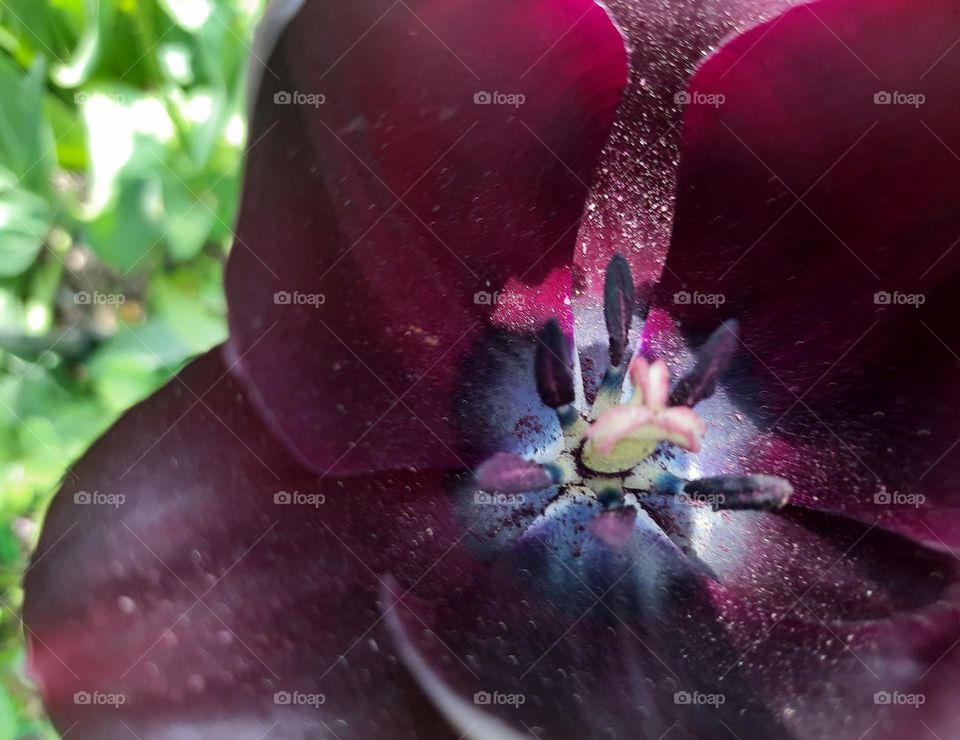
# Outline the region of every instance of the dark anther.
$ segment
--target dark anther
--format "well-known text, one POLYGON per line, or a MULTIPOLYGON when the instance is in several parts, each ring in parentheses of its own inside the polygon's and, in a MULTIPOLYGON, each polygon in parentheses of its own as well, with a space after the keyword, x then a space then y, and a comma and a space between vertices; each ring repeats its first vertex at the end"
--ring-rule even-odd
POLYGON ((693 370, 681 379, 671 393, 669 400, 670 405, 682 405, 692 407, 697 403, 711 396, 715 391, 718 380, 729 365, 737 346, 739 327, 737 320, 728 320, 715 330, 698 351, 696 365, 693 370))
POLYGON ((710 503, 715 510, 730 510, 743 509, 770 510, 782 508, 786 504, 793 492, 791 484, 783 478, 766 475, 739 476, 735 475, 722 475, 689 482, 684 486, 684 490, 690 497, 710 503))
POLYGON ((556 319, 550 319, 540 333, 535 355, 535 370, 537 387, 540 397, 546 405, 556 409, 573 403, 575 398, 573 377, 565 338, 556 319))
POLYGON ((635 290, 629 265, 623 255, 615 254, 608 264, 606 270, 604 290, 604 313, 609 336, 609 352, 611 367, 618 367, 622 363, 626 353, 629 332, 635 306, 635 290))
POLYGON ((556 471, 556 466, 544 466, 513 454, 500 452, 496 454, 481 464, 476 470, 474 474, 477 485, 483 490, 507 493, 515 493, 538 490, 552 485, 559 481, 559 475, 556 471))

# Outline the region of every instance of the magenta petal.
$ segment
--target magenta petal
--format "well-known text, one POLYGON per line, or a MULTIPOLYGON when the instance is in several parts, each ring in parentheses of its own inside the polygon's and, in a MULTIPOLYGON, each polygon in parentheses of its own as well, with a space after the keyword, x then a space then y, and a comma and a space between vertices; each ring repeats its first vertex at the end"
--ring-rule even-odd
POLYGON ((306 463, 320 471, 365 471, 408 465, 463 465, 451 440, 451 417, 465 411, 451 402, 461 362, 486 327, 507 326, 532 331, 530 321, 557 315, 569 328, 569 264, 592 168, 610 127, 625 76, 624 40, 594 0, 440 3, 328 2, 308 1, 279 38, 257 99, 237 241, 227 274, 232 354, 260 409, 306 463), (298 95, 324 95, 300 105, 298 95))
POLYGON ((407 587, 422 579, 418 590, 434 597, 469 575, 449 513, 438 476, 397 473, 338 482, 320 479, 300 466, 258 418, 215 350, 192 364, 160 392, 129 412, 76 464, 49 511, 41 541, 26 577, 24 614, 32 673, 56 726, 71 737, 218 738, 295 737, 433 736, 444 729, 396 664, 379 613, 380 574, 392 573, 407 587), (109 703, 75 701, 78 691, 92 697, 122 696, 119 708, 109 703))
POLYGON ((717 103, 686 107, 676 223, 661 299, 685 332, 701 336, 730 316, 742 320, 738 399, 764 434, 752 448, 731 452, 795 483, 798 502, 843 511, 886 524, 938 546, 960 544, 960 498, 953 476, 960 458, 960 418, 954 404, 960 335, 955 317, 960 309, 960 210, 955 205, 960 186, 960 95, 957 90, 960 55, 946 53, 960 34, 960 10, 953 2, 933 2, 825 0, 799 8, 730 42, 705 64, 691 84, 691 94, 717 103))

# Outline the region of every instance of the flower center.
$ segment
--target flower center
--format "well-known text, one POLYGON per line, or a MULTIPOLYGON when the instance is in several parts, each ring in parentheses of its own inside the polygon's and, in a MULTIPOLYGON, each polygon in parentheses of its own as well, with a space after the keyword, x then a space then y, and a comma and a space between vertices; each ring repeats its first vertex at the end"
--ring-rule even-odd
MULTIPOLYGON (((518 493, 542 489, 554 485, 591 491, 605 509, 625 508, 625 492, 632 492, 640 502, 647 495, 675 495, 694 505, 708 504, 714 509, 777 509, 786 504, 794 489, 787 480, 767 475, 721 475, 690 481, 668 474, 656 460, 661 449, 671 445, 698 454, 708 426, 692 407, 712 395, 736 348, 738 327, 734 320, 723 323, 700 348, 695 367, 670 390, 670 373, 665 361, 637 356, 626 362, 629 332, 635 310, 635 292, 627 261, 617 254, 607 267, 603 307, 609 336, 609 364, 592 407, 584 414, 575 406, 575 386, 567 341, 555 319, 551 319, 539 334, 535 360, 536 387, 543 402, 555 410, 564 436, 563 450, 556 459, 546 462, 531 461, 510 453, 498 453, 474 470, 475 481, 481 489, 501 493, 518 493), (624 400, 623 379, 629 378, 632 393, 624 400)), ((606 540, 605 529, 599 528, 593 533, 606 540)))

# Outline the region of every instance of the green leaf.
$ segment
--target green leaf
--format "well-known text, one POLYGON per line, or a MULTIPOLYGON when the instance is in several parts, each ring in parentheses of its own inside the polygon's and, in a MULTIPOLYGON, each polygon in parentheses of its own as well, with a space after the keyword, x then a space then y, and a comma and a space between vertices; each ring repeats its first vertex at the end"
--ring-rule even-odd
POLYGON ((201 29, 208 21, 215 9, 213 0, 160 0, 160 4, 172 20, 185 30, 194 33, 201 29))
POLYGON ((50 141, 49 128, 43 119, 43 107, 45 72, 45 61, 40 57, 26 73, 8 58, 0 55, 0 158, 13 173, 38 190, 46 189, 46 178, 52 166, 51 150, 46 143, 50 141))
POLYGON ((78 171, 83 171, 87 169, 88 163, 84 130, 77 118, 75 110, 57 97, 47 94, 44 101, 44 113, 51 126, 54 139, 56 143, 56 159, 62 169, 78 171))
POLYGON ((157 217, 160 195, 159 181, 156 177, 124 179, 119 194, 111 205, 86 225, 85 233, 91 247, 100 258, 124 273, 137 267, 145 271, 151 264, 146 257, 161 243, 162 234, 157 217))
POLYGON ((148 396, 165 380, 166 376, 157 366, 153 359, 141 350, 138 354, 136 348, 131 345, 131 351, 128 355, 120 352, 105 355, 96 362, 96 375, 94 382, 98 395, 113 412, 120 412, 148 396))
POLYGON ((0 276, 9 276, 18 275, 32 265, 42 247, 51 223, 52 215, 45 200, 17 186, 11 173, 0 171, 0 276))
POLYGON ((10 696, 4 688, 0 685, 0 736, 8 738, 12 738, 16 735, 17 721, 16 710, 13 701, 10 696))
POLYGON ((67 88, 75 88, 87 81, 98 64, 101 53, 101 39, 108 34, 113 22, 117 4, 116 0, 85 0, 84 5, 86 20, 86 27, 82 37, 69 62, 56 65, 52 72, 52 78, 59 86, 67 88))
POLYGON ((207 167, 218 140, 222 135, 231 111, 228 98, 225 92, 205 89, 194 93, 182 101, 179 106, 182 118, 189 124, 188 147, 192 162, 197 170, 202 170, 207 167))
POLYGON ((175 261, 186 261, 196 256, 207 242, 216 217, 214 210, 215 199, 212 194, 200 201, 181 179, 171 176, 165 179, 163 199, 165 216, 163 223, 168 252, 175 261))
POLYGON ((70 32, 72 24, 69 16, 58 9, 51 8, 49 3, 36 0, 4 0, 1 6, 6 25, 17 35, 20 43, 16 57, 25 64, 29 64, 39 56, 58 58, 62 53, 61 38, 76 36, 70 32))
POLYGON ((173 125, 162 103, 132 88, 120 86, 102 86, 79 94, 91 165, 90 182, 89 210, 98 215, 119 195, 121 178, 136 179, 162 171, 167 167, 168 147, 173 141, 174 132, 173 125))
POLYGON ((201 272, 196 265, 190 270, 181 270, 169 275, 158 276, 153 282, 151 299, 154 315, 162 319, 172 330, 186 349, 181 361, 206 350, 226 339, 225 316, 225 302, 220 288, 222 279, 220 264, 208 258, 204 260, 207 269, 201 272))

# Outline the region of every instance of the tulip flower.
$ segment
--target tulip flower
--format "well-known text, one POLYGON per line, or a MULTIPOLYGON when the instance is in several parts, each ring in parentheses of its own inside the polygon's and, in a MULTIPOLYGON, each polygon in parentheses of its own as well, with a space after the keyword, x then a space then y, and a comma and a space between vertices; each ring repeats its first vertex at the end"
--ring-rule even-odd
POLYGON ((660 2, 641 0, 466 0, 459 3, 307 0, 274 4, 255 48, 255 87, 241 211, 226 276, 230 337, 120 419, 70 470, 50 508, 25 583, 24 619, 32 672, 57 729, 77 738, 529 737, 814 738, 960 736, 954 696, 960 666, 958 440, 960 225, 960 10, 947 0, 660 2))

